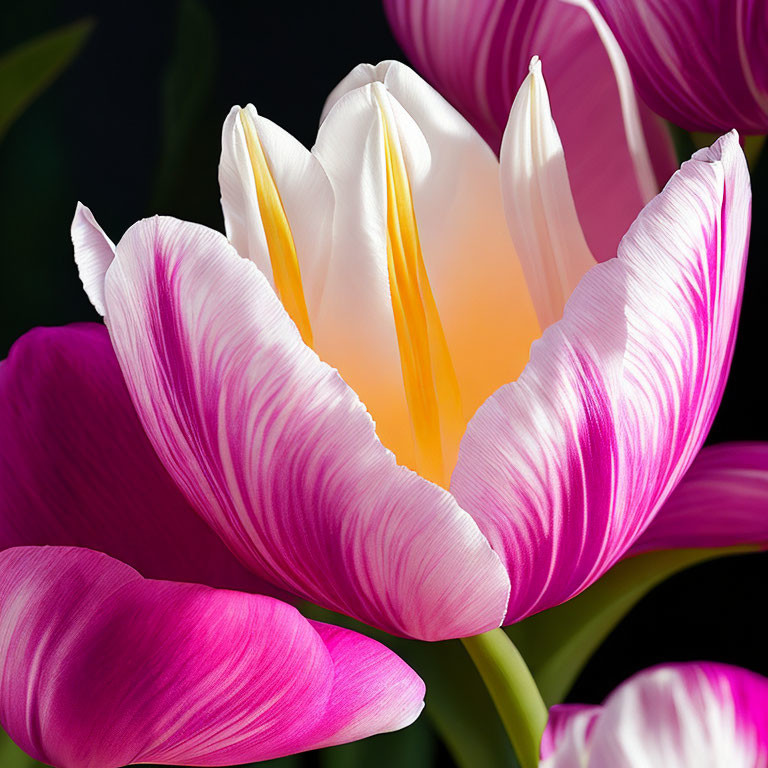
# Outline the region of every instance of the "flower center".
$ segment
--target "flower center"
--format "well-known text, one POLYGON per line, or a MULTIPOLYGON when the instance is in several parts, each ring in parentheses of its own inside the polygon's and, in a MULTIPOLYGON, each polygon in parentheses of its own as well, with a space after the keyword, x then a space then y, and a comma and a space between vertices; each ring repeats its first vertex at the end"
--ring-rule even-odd
POLYGON ((297 327, 304 342, 309 346, 313 346, 313 336, 308 314, 294 241, 284 207, 255 127, 249 115, 241 109, 240 116, 255 182, 259 209, 269 254, 275 290, 283 305, 297 327))
POLYGON ((446 466, 446 455, 459 440, 464 426, 458 383, 423 259, 408 174, 396 127, 389 115, 383 100, 379 97, 379 103, 384 141, 387 194, 387 253, 390 290, 406 400, 410 415, 419 471, 425 477, 444 486, 448 485, 450 468, 446 466))

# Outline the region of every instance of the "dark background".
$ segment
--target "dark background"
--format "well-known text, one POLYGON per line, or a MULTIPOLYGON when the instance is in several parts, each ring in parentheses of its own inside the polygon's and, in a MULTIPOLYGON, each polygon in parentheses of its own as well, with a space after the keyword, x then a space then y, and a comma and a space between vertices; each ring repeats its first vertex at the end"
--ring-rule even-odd
MULTIPOLYGON (((389 30, 378 2, 262 2, 253 0, 205 2, 67 2, 48 0, 6 1, 0 5, 0 52, 36 35, 87 15, 97 23, 85 48, 63 75, 19 118, 0 145, 0 358, 16 337, 34 326, 98 319, 81 289, 72 257, 69 228, 77 199, 88 205, 115 241, 134 220, 155 213, 171 214, 222 229, 217 177, 221 124, 232 104, 250 102, 308 146, 312 145, 322 105, 331 88, 358 62, 404 57, 389 30)), ((738 664, 768 675, 763 615, 768 571, 768 557, 753 554, 692 568, 656 589, 634 609, 588 665, 570 699, 595 703, 626 677, 644 667, 663 661, 710 659, 738 664)), ((765 154, 755 172, 755 212, 749 270, 737 352, 725 399, 709 441, 768 439, 765 384, 767 164, 765 154)))

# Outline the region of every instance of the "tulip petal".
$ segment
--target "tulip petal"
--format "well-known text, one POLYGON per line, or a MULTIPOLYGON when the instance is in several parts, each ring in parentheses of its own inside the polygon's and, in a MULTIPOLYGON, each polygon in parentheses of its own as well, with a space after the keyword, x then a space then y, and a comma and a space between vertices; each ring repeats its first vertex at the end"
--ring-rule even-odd
POLYGON ((763 547, 768 545, 768 443, 733 443, 707 447, 701 451, 682 480, 669 497, 649 526, 631 549, 630 554, 663 549, 723 547, 753 544, 763 547))
POLYGON ((451 488, 460 504, 472 514, 506 564, 513 582, 507 619, 510 623, 571 598, 593 582, 632 546, 689 466, 707 433, 721 397, 732 354, 742 290, 750 215, 749 176, 734 132, 693 156, 645 209, 621 243, 618 258, 590 269, 573 294, 561 321, 551 326, 533 347, 531 361, 519 379, 496 392, 473 418, 462 444, 451 488))
MULTIPOLYGON (((294 242, 310 319, 315 319, 319 311, 329 256, 333 205, 333 194, 328 179, 316 158, 299 142, 273 122, 258 115, 254 106, 248 105, 243 110, 254 127, 285 210, 294 242)), ((240 115, 241 107, 234 106, 223 125, 219 178, 227 235, 241 256, 253 260, 274 287, 273 274, 259 206, 253 172, 240 115)))
POLYGON ((0 367, 0 545, 0 549, 25 545, 73 545, 103 551, 130 564, 147 577, 197 582, 213 586, 274 593, 275 589, 248 573, 193 510, 160 463, 137 418, 104 326, 89 323, 57 328, 36 328, 18 340, 0 367))
POLYGON ((550 710, 546 728, 542 738, 540 754, 542 768, 549 768, 550 763, 547 759, 554 754, 553 760, 557 759, 557 768, 585 768, 590 731, 602 711, 602 707, 576 704, 554 705, 550 710))
POLYGON ((104 303, 104 281, 106 272, 114 257, 115 246, 96 221, 90 209, 78 202, 71 229, 71 234, 79 275, 89 299, 99 314, 103 316, 105 312, 104 303))
MULTIPOLYGON (((431 83, 468 118, 494 149, 499 148, 511 105, 534 54, 541 57, 548 76, 552 109, 563 143, 577 211, 592 253, 599 262, 615 256, 618 243, 648 197, 647 161, 637 162, 645 152, 637 125, 625 123, 625 116, 637 119, 623 106, 614 68, 594 24, 584 10, 557 0, 481 0, 441 2, 434 0, 384 0, 389 21, 409 58, 431 83)), ((676 167, 671 141, 665 126, 647 116, 648 109, 638 104, 652 164, 662 185, 676 167)))
MULTIPOLYGON (((505 225, 498 178, 498 162, 486 144, 465 119, 413 71, 398 62, 384 61, 375 66, 364 64, 353 70, 328 97, 315 151, 333 184, 338 205, 333 258, 328 275, 324 304, 326 325, 318 330, 318 353, 338 369, 370 409, 382 441, 396 453, 400 462, 416 469, 396 336, 387 270, 386 179, 379 99, 385 100, 395 122, 405 157, 424 262, 457 379, 464 416, 467 420, 494 390, 517 376, 527 361, 531 341, 540 334, 520 265, 505 225)), ((452 467, 458 445, 458 436, 448 464, 452 467)))
POLYGON ((168 218, 156 218, 136 223, 118 243, 116 259, 107 276, 107 324, 136 408, 162 462, 202 516, 249 568, 264 578, 321 605, 398 634, 433 640, 477 633, 498 625, 506 603, 508 580, 500 562, 473 521, 446 492, 399 465, 377 439, 372 421, 350 387, 304 343, 262 274, 251 262, 241 259, 221 235, 207 228, 168 218))
POLYGON ((423 704, 424 684, 398 657, 376 642, 347 630, 313 625, 290 606, 273 598, 174 582, 146 580, 127 565, 90 550, 59 547, 23 547, 0 553, 0 647, 4 661, 0 683, 0 719, 11 737, 33 757, 61 768, 110 768, 137 763, 219 766, 265 759, 313 748, 322 742, 334 743, 406 725, 418 716, 423 704), (355 684, 365 680, 371 685, 372 695, 355 700, 355 684), (390 686, 383 703, 374 695, 390 686))
POLYGON ((547 90, 542 74, 540 62, 536 56, 513 104, 501 148, 501 183, 508 226, 518 252, 541 327, 545 328, 560 319, 566 302, 581 278, 596 263, 584 238, 571 193, 562 145, 550 111, 547 90))
MULTIPOLYGON (((568 738, 559 738, 554 750, 542 764, 543 768, 569 768, 577 766, 585 768, 649 768, 657 766, 668 768, 718 768, 726 765, 733 768, 761 768, 768 763, 768 679, 746 670, 721 664, 703 662, 662 666, 643 671, 619 686, 600 708, 593 708, 585 752, 575 756, 568 738)), ((566 725, 565 733, 579 728, 581 715, 577 712, 566 725)), ((554 727, 562 730, 562 724, 555 719, 554 727)))
POLYGON ((649 106, 664 117, 686 129, 717 132, 734 128, 745 133, 768 133, 768 70, 763 62, 768 45, 768 15, 763 4, 754 0, 682 0, 671 4, 660 0, 594 0, 619 40, 628 61, 636 86, 649 106))

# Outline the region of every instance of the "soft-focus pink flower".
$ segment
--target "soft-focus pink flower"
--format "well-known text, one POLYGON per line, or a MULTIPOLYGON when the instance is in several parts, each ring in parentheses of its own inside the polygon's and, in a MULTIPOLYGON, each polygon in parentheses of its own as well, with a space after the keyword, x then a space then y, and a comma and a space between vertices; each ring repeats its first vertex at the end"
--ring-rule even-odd
POLYGON ((535 60, 510 113, 500 161, 462 117, 410 70, 393 62, 358 67, 333 91, 312 153, 250 108, 233 110, 224 126, 221 183, 229 243, 215 231, 164 217, 138 222, 114 248, 85 207, 77 211, 72 234, 86 291, 103 314, 138 414, 163 464, 200 514, 253 572, 282 588, 395 633, 432 640, 478 633, 558 604, 585 589, 632 548, 685 473, 706 436, 722 393, 734 343, 746 252, 750 204, 748 173, 735 133, 696 154, 642 212, 623 240, 617 257, 597 266, 579 226, 539 64, 535 60))
POLYGON ((648 105, 662 116, 687 129, 709 131, 721 131, 735 128, 744 133, 768 134, 768 65, 765 60, 768 49, 768 3, 763 0, 594 0, 619 41, 626 56, 637 88, 648 105))
POLYGON ((468 119, 495 150, 499 148, 511 106, 533 56, 541 57, 547 74, 554 117, 562 139, 578 216, 593 254, 599 262, 614 256, 618 243, 644 204, 649 201, 677 167, 670 137, 662 121, 641 102, 637 102, 627 66, 615 41, 599 18, 591 18, 592 0, 384 0, 384 8, 397 38, 413 65, 468 119))
POLYGON ((601 706, 561 705, 553 707, 543 739, 541 768, 686 768, 765 768, 768 764, 768 679, 743 669, 715 663, 689 663, 660 666, 641 672, 618 687, 601 706))
POLYGON ((424 683, 396 655, 375 641, 342 628, 306 620, 292 607, 273 598, 176 582, 146 580, 125 564, 92 550, 61 547, 19 547, 0 553, 0 722, 15 742, 36 759, 59 768, 111 768, 138 763, 220 766, 261 760, 327 745, 338 744, 406 726, 417 717, 423 706, 424 683))

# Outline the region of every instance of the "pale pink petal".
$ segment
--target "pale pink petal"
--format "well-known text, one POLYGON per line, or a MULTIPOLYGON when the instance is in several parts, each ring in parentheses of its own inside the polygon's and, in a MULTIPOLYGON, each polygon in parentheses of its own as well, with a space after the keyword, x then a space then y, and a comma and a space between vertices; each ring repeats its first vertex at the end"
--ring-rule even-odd
POLYGON ((131 565, 148 577, 170 579, 252 591, 276 591, 244 568, 191 507, 158 460, 135 413, 105 327, 95 324, 79 324, 60 328, 37 328, 20 338, 0 366, 0 549, 25 545, 71 545, 100 550, 131 565))
MULTIPOLYGON (((766 768, 768 759, 768 680, 747 670, 714 663, 692 663, 663 666, 641 672, 620 686, 605 702, 602 714, 594 721, 589 738, 589 760, 582 764, 589 768, 658 768, 723 768, 766 768)), ((561 768, 571 765, 565 753, 558 752, 557 757, 547 768, 561 768)))
POLYGON ((740 304, 750 216, 749 176, 734 132, 694 156, 645 209, 621 243, 618 258, 590 269, 571 297, 562 320, 550 327, 532 349, 531 361, 519 380, 500 389, 476 414, 463 441, 451 488, 460 504, 472 514, 506 564, 513 584, 507 618, 510 623, 571 598, 593 582, 633 545, 688 468, 707 433, 721 397, 732 354, 740 304))
MULTIPOLYGON (((273 122, 259 115, 251 104, 243 110, 253 126, 260 142, 289 224, 300 269, 302 286, 310 319, 317 319, 330 252, 330 241, 333 216, 333 195, 329 181, 316 158, 299 142, 273 122)), ((253 260, 274 286, 271 263, 258 201, 252 168, 240 115, 241 107, 234 106, 223 125, 219 178, 227 235, 242 257, 253 260)))
POLYGON ((561 318, 565 304, 580 279, 596 262, 589 250, 579 223, 571 191, 561 142, 550 111, 549 101, 540 61, 535 58, 513 104, 501 148, 501 183, 508 226, 520 258, 541 328, 545 328, 561 318))
POLYGON ((637 88, 650 107, 669 120, 689 130, 720 131, 735 128, 745 133, 766 133, 768 129, 768 69, 765 65, 765 53, 768 48, 768 15, 764 0, 677 0, 673 4, 662 0, 595 0, 598 6, 618 38, 630 65, 637 88))
MULTIPOLYGON (((541 56, 548 79, 553 113, 563 144, 577 211, 591 251, 599 262, 614 257, 618 242, 647 199, 648 178, 641 181, 636 174, 638 157, 644 152, 641 141, 627 139, 638 134, 635 126, 625 124, 616 76, 602 41, 585 11, 556 0, 385 0, 385 9, 399 41, 416 68, 470 120, 495 150, 499 147, 511 106, 533 55, 541 56)), ((647 119, 647 109, 638 104, 638 111, 646 133, 651 163, 663 184, 675 167, 668 162, 672 155, 670 138, 660 122, 647 119)), ((647 177, 647 163, 643 163, 643 175, 647 177)))
POLYGON ((550 710, 546 728, 542 737, 540 752, 542 768, 548 768, 555 765, 559 768, 584 768, 588 754, 589 737, 593 725, 602 712, 602 707, 596 706, 574 704, 554 705, 550 710))
POLYGON ((398 657, 376 642, 347 630, 322 628, 306 620, 293 607, 268 597, 175 582, 143 580, 131 567, 88 549, 24 547, 0 553, 0 649, 3 661, 0 683, 0 721, 14 741, 35 758, 60 768, 110 768, 137 763, 219 766, 262 760, 408 725, 418 714, 423 704, 424 684, 398 657), (366 680, 373 691, 390 688, 383 702, 354 693, 355 684, 366 680))
MULTIPOLYGON (((387 271, 386 177, 381 112, 382 104, 395 124, 406 163, 424 263, 457 380, 463 415, 467 421, 483 401, 499 386, 517 377, 527 361, 531 341, 540 333, 519 261, 505 224, 497 158, 469 123, 417 74, 398 62, 384 61, 375 66, 360 64, 330 93, 314 150, 334 186, 337 207, 333 253, 323 300, 323 314, 316 328, 316 349, 323 359, 333 364, 361 397, 377 422, 377 433, 403 464, 418 470, 404 388, 387 271)), ((461 422, 454 440, 445 439, 448 465, 452 467, 465 421, 461 422)))
POLYGON ((703 448, 682 480, 669 497, 657 515, 629 552, 633 554, 652 550, 699 547, 724 547, 744 545, 768 546, 768 443, 730 443, 703 448))
POLYGON ((249 261, 241 259, 220 233, 166 217, 136 223, 121 240, 106 282, 107 324, 137 410, 162 462, 206 521, 257 575, 320 604, 395 633, 433 640, 478 633, 501 623, 509 587, 506 573, 474 522, 446 492, 399 465, 376 438, 373 422, 352 390, 305 345, 262 273, 249 261))
POLYGON ((104 281, 106 272, 114 257, 115 246, 95 220, 90 209, 78 202, 71 228, 71 234, 78 271, 86 293, 99 315, 105 315, 104 300, 104 281))

